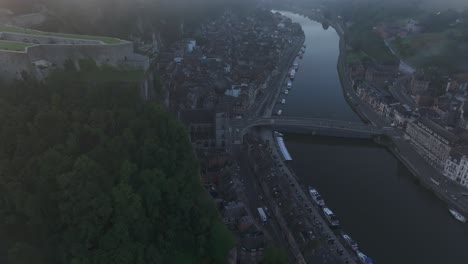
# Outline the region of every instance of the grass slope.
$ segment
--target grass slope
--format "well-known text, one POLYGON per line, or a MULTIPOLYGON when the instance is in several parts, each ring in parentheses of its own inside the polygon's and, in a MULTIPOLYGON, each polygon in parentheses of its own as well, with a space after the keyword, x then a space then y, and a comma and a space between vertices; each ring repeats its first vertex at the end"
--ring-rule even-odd
POLYGON ((94 40, 101 41, 106 44, 113 45, 121 43, 121 40, 115 38, 107 37, 96 36, 80 35, 72 34, 56 33, 39 31, 28 29, 16 27, 5 25, 0 25, 0 32, 5 32, 25 34, 43 36, 56 37, 67 38, 87 40, 94 40))
POLYGON ((26 48, 32 46, 33 44, 24 43, 18 42, 4 41, 0 40, 0 50, 15 51, 25 51, 26 48))

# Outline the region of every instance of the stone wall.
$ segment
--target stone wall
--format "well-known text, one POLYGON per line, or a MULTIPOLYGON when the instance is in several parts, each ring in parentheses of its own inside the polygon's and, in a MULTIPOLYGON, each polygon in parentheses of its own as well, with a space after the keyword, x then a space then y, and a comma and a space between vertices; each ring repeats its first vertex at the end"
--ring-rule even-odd
POLYGON ((0 32, 0 39, 10 41, 30 43, 41 44, 75 44, 73 45, 80 44, 92 44, 96 45, 101 44, 105 44, 100 41, 96 40, 86 40, 80 39, 66 38, 47 36, 35 35, 15 33, 5 32, 0 32))
POLYGON ((116 45, 39 45, 27 48, 27 53, 31 62, 41 60, 45 60, 51 62, 59 67, 63 66, 63 65, 67 59, 77 60, 84 59, 94 59, 99 65, 106 64, 116 66, 127 57, 133 56, 133 44, 129 42, 116 45))
POLYGON ((62 68, 66 60, 69 59, 76 61, 83 59, 92 59, 99 65, 110 65, 115 67, 137 69, 145 71, 149 69, 149 58, 141 55, 135 54, 133 50, 133 43, 129 42, 125 42, 115 45, 69 45, 65 44, 53 45, 48 44, 29 47, 26 52, 0 51, 0 79, 10 81, 19 77, 21 72, 24 71, 36 76, 36 70, 32 63, 43 60, 51 63, 58 68, 62 68))
POLYGON ((34 67, 32 66, 26 53, 24 52, 4 52, 0 51, 0 79, 2 80, 9 81, 16 78, 20 78, 21 71, 32 72, 34 67))

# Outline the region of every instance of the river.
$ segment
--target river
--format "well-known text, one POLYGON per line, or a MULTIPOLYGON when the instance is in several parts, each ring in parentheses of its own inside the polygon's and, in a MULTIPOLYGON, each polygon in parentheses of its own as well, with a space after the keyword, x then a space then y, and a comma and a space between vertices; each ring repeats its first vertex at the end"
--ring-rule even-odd
MULTIPOLYGON (((468 225, 457 222, 448 212, 446 205, 419 184, 406 168, 387 150, 369 140, 290 135, 286 134, 285 138, 287 146, 293 158, 291 165, 304 184, 316 187, 323 195, 328 205, 339 218, 343 229, 359 244, 360 250, 372 258, 376 264, 456 264, 468 263, 468 251, 464 249, 468 244, 468 225)), ((283 108, 283 114, 288 116, 318 117, 351 121, 360 120, 345 101, 340 84, 336 66, 339 53, 339 37, 333 28, 323 29, 321 24, 304 17, 286 12, 281 12, 301 24, 306 36, 307 49, 298 71, 291 91, 283 108)))

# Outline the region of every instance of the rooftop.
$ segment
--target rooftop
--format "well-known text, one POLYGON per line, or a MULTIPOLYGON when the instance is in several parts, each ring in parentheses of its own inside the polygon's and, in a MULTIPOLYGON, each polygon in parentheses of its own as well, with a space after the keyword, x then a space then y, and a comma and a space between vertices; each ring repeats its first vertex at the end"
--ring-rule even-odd
POLYGON ((447 140, 451 143, 458 141, 458 137, 437 124, 426 118, 422 118, 418 121, 422 124, 431 130, 447 140))

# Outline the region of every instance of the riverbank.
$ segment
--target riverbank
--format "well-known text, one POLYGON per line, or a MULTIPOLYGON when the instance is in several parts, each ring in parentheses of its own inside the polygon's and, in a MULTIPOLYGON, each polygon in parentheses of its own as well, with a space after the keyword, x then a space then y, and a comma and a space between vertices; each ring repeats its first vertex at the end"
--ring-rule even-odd
MULTIPOLYGON (((391 144, 384 145, 390 153, 391 153, 410 170, 412 175, 423 186, 444 202, 449 208, 453 208, 465 215, 468 215, 468 200, 457 197, 453 194, 462 193, 464 189, 446 178, 445 176, 425 161, 425 159, 404 139, 405 131, 399 131, 398 135, 390 138, 391 144)), ((376 126, 385 127, 390 126, 390 123, 376 113, 358 97, 354 89, 351 81, 348 77, 346 67, 346 53, 345 32, 338 22, 327 20, 317 14, 310 13, 306 15, 309 19, 314 20, 320 23, 327 23, 335 30, 339 37, 339 54, 336 68, 340 79, 342 93, 345 100, 352 110, 363 122, 372 124, 376 126)))
MULTIPOLYGON (((461 263, 468 258, 468 253, 456 250, 456 245, 467 244, 467 226, 456 221, 447 210, 447 205, 430 190, 422 185, 414 173, 425 174, 417 164, 403 163, 390 151, 392 140, 388 139, 390 146, 379 145, 370 140, 331 138, 307 135, 299 136, 285 133, 284 138, 289 152, 294 160, 286 162, 294 171, 302 188, 309 186, 316 188, 339 218, 343 229, 359 244, 359 248, 379 263, 385 264, 400 263, 408 264, 413 263, 437 264, 442 263, 461 263)), ((324 28, 321 24, 300 15, 284 12, 284 14, 303 26, 306 37, 307 50, 301 63, 293 91, 288 97, 288 102, 283 109, 285 116, 310 118, 317 117, 355 122, 360 119, 345 100, 337 71, 340 38, 335 30, 324 28)), ((379 116, 375 113, 369 112, 370 120, 379 116)), ((411 148, 403 138, 399 138, 403 145, 411 148)), ((372 110, 365 104, 360 104, 364 110, 372 110)), ((299 220, 293 219, 287 222, 294 223, 299 220)), ((281 178, 289 179, 284 174, 281 178)), ((400 153, 403 157, 409 155, 400 153)), ((416 160, 412 157, 406 160, 416 160)), ((301 205, 301 201, 294 204, 301 205)))
POLYGON ((300 51, 303 47, 305 42, 305 35, 302 35, 299 40, 296 44, 295 47, 288 60, 286 66, 281 69, 282 74, 283 73, 282 77, 277 84, 277 89, 273 94, 273 100, 269 100, 270 104, 267 108, 264 113, 265 116, 271 116, 274 108, 279 99, 278 99, 280 95, 282 90, 281 88, 286 85, 287 80, 289 80, 289 74, 294 62, 295 62, 300 51))
MULTIPOLYGON (((440 199, 446 203, 448 207, 454 208, 465 215, 468 215, 468 205, 459 203, 457 198, 454 199, 449 190, 459 189, 453 184, 443 175, 424 160, 409 143, 404 140, 404 131, 401 131, 401 135, 397 137, 390 137, 391 144, 387 143, 383 144, 393 155, 409 169, 414 177, 426 188, 432 192, 440 199), (435 185, 434 181, 440 183, 435 185)), ((357 115, 363 120, 377 126, 390 126, 388 122, 380 117, 366 105, 360 101, 356 94, 348 77, 346 70, 346 45, 344 35, 345 33, 340 26, 333 22, 327 21, 336 31, 340 38, 339 49, 340 52, 337 67, 343 91, 343 95, 350 106, 357 115)), ((383 142, 376 141, 378 144, 383 142)))
MULTIPOLYGON (((307 225, 315 237, 314 239, 325 245, 320 249, 313 249, 313 253, 315 260, 321 263, 329 262, 333 263, 358 264, 356 254, 346 246, 339 235, 329 227, 327 222, 321 212, 321 208, 312 201, 306 186, 302 184, 300 179, 295 173, 292 167, 284 159, 273 131, 268 129, 264 129, 257 134, 270 147, 272 160, 274 160, 283 173, 282 178, 289 180, 281 190, 283 192, 290 188, 290 193, 296 195, 289 195, 294 201, 292 207, 301 208, 301 214, 294 216, 304 222, 302 225, 307 225), (281 157, 276 159, 273 157, 281 157)), ((280 207, 273 210, 278 219, 282 219, 280 207)), ((293 243, 290 242, 292 249, 299 248, 295 238, 288 238, 293 240, 293 243)), ((290 230, 291 220, 288 223, 284 222, 285 226, 289 233, 294 233, 290 230)), ((291 209, 283 206, 283 210, 287 210, 291 209)), ((304 258, 301 252, 299 260, 304 258)))

